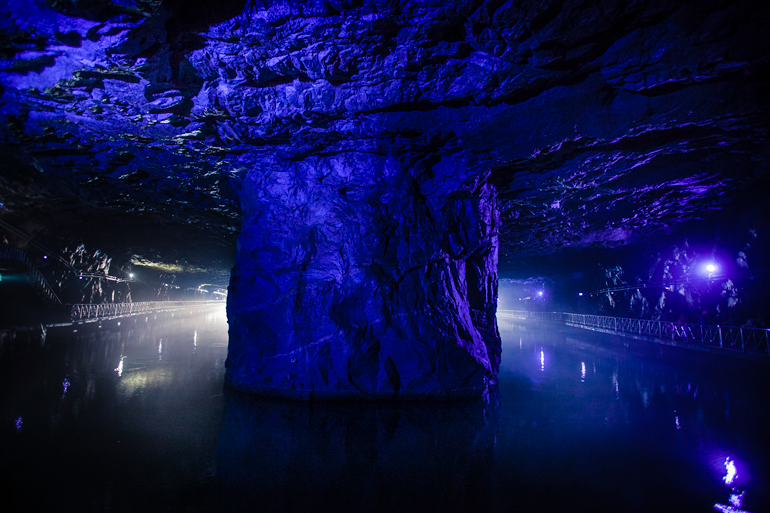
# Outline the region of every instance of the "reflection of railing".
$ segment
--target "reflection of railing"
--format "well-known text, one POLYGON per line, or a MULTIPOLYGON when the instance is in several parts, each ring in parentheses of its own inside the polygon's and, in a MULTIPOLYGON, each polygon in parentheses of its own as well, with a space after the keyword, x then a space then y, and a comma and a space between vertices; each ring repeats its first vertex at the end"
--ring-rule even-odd
POLYGON ((662 321, 555 312, 535 312, 499 310, 498 316, 560 322, 570 326, 605 331, 669 341, 681 345, 700 346, 706 348, 718 348, 726 350, 762 355, 770 355, 770 330, 766 329, 747 328, 728 326, 677 323, 662 321))
POLYGON ((43 276, 27 257, 23 250, 12 248, 4 243, 0 247, 0 260, 6 260, 17 261, 23 264, 27 270, 26 276, 40 296, 49 304, 59 305, 63 304, 43 276))
POLYGON ((150 313, 163 312, 186 309, 206 307, 225 304, 221 301, 168 301, 164 302, 111 303, 99 304, 79 304, 67 305, 69 316, 72 322, 90 322, 150 313))

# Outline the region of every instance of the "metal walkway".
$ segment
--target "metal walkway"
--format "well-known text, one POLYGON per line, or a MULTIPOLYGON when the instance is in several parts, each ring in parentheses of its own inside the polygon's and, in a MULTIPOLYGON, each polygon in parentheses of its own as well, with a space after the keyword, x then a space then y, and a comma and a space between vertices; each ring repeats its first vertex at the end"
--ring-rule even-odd
POLYGON ((525 320, 541 320, 561 323, 569 326, 625 336, 676 346, 718 352, 756 356, 770 356, 770 330, 764 329, 714 325, 686 324, 661 321, 556 312, 535 312, 504 310, 498 310, 497 316, 525 320))
POLYGON ((40 272, 29 259, 23 250, 12 248, 5 244, 0 244, 0 260, 4 260, 13 261, 21 263, 25 266, 27 278, 44 301, 50 305, 61 305, 62 302, 40 272))
POLYGON ((80 323, 102 321, 144 314, 188 309, 197 309, 207 307, 224 305, 225 301, 166 301, 160 302, 113 303, 97 304, 72 304, 65 307, 71 323, 80 323))

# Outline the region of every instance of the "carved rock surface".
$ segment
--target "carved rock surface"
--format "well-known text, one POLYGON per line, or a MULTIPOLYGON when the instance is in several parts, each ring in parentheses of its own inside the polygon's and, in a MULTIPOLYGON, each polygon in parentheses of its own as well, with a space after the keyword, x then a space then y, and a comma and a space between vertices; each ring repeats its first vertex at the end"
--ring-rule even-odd
POLYGON ((468 170, 455 165, 427 167, 409 161, 409 154, 400 157, 351 154, 308 159, 288 165, 281 161, 248 172, 240 190, 244 219, 228 296, 230 338, 226 380, 235 387, 251 391, 297 397, 348 398, 448 398, 481 394, 497 373, 500 355, 500 340, 496 325, 498 228, 499 219, 494 189, 480 179, 468 179, 468 170))
POLYGON ((543 277, 601 251, 657 240, 682 226, 728 224, 747 211, 758 234, 768 233, 770 94, 770 4, 765 0, 686 0, 443 1, 131 0, 111 1, 15 0, 0 4, 0 157, 0 211, 4 220, 32 231, 89 236, 87 247, 99 247, 119 261, 189 261, 189 268, 228 270, 236 237, 240 239, 230 298, 233 334, 230 375, 234 384, 306 396, 315 390, 376 397, 479 389, 482 374, 494 376, 494 325, 482 315, 493 302, 495 238, 499 232, 499 271, 501 278, 543 277), (424 384, 393 352, 401 341, 426 362, 441 364, 424 384), (326 357, 328 376, 301 365, 326 357), (262 355, 246 340, 257 335, 268 344, 262 355), (433 355, 441 343, 463 350, 457 353, 433 355), (492 186, 496 189, 500 223, 494 222, 492 186), (260 371, 275 381, 259 383, 260 371))
POLYGON ((269 0, 72 2, 11 0, 0 5, 0 149, 5 167, 0 178, 0 200, 6 221, 89 237, 88 247, 100 247, 117 258, 137 253, 156 260, 192 259, 197 266, 228 270, 240 221, 239 200, 233 189, 248 170, 279 159, 296 160, 349 151, 386 152, 420 144, 432 152, 468 151, 482 168, 491 169, 501 211, 500 273, 504 277, 543 276, 590 248, 613 248, 659 237, 687 223, 717 220, 729 206, 759 204, 768 184, 770 4, 763 0, 689 2, 664 0, 585 2, 576 0, 531 2, 405 1, 330 2, 269 0), (137 226, 113 236, 115 225, 137 226))

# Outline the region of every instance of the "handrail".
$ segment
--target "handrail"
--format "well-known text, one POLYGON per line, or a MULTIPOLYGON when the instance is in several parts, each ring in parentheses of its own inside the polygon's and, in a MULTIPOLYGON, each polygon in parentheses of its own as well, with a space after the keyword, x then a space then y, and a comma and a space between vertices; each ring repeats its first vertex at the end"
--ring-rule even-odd
POLYGON ((523 319, 541 320, 564 323, 568 326, 614 332, 642 337, 649 337, 676 343, 770 356, 770 329, 750 328, 731 326, 692 324, 655 320, 638 319, 560 312, 536 312, 505 310, 498 310, 498 315, 523 319))
POLYGON ((20 249, 12 248, 5 244, 0 244, 0 260, 9 260, 21 262, 25 265, 28 271, 27 278, 46 302, 61 306, 62 302, 48 283, 40 272, 29 259, 24 251, 20 249))
POLYGON ((224 301, 164 301, 158 302, 114 303, 92 304, 70 304, 66 306, 69 317, 72 322, 90 322, 150 313, 163 312, 191 308, 197 308, 224 304, 224 301))

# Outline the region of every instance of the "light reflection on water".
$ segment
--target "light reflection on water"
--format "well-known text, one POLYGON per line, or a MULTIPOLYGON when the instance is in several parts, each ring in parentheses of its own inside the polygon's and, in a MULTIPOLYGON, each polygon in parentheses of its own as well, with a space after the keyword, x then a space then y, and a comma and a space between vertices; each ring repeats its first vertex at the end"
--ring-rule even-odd
POLYGON ((547 324, 526 324, 519 327, 514 324, 503 331, 503 359, 499 378, 502 407, 496 462, 519 460, 520 467, 498 464, 495 474, 500 482, 521 490, 525 482, 558 496, 550 506, 538 505, 539 510, 558 509, 556 502, 567 502, 564 482, 580 482, 577 498, 593 497, 597 510, 632 511, 713 511, 715 502, 727 501, 723 481, 725 456, 739 453, 753 476, 739 486, 743 497, 741 507, 756 512, 770 510, 768 487, 768 412, 763 394, 768 382, 764 366, 574 330, 555 331, 547 324), (539 361, 518 357, 536 351, 539 361), (536 457, 521 447, 539 447, 536 457), (544 355, 548 353, 548 371, 544 372, 544 355), (714 455, 721 454, 718 465, 713 465, 714 455))
POLYGON ((199 315, 182 314, 125 320, 118 330, 106 324, 102 330, 83 327, 76 333, 50 332, 44 346, 17 352, 0 361, 0 413, 5 427, 3 448, 16 471, 9 487, 43 502, 59 511, 231 511, 261 509, 267 511, 505 511, 714 511, 768 511, 766 438, 768 414, 760 393, 762 383, 740 382, 746 364, 630 343, 598 344, 594 334, 550 332, 544 325, 511 326, 501 331, 504 345, 498 389, 479 401, 444 404, 301 403, 260 399, 222 391, 228 327, 223 310, 199 315), (61 474, 62 467, 79 471, 61 474))

